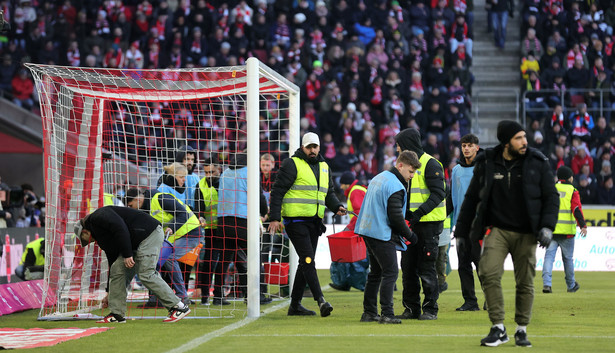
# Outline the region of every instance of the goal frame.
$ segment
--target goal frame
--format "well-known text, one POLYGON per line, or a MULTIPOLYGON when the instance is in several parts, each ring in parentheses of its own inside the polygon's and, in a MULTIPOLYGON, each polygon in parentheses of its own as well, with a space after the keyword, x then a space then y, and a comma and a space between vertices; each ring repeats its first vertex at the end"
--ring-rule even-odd
MULTIPOLYGON (((290 155, 299 147, 300 136, 300 90, 296 85, 254 57, 248 59, 245 66, 192 69, 143 70, 99 69, 118 73, 131 72, 135 73, 160 72, 169 74, 187 72, 211 72, 212 68, 227 73, 240 69, 246 71, 246 87, 234 93, 245 94, 246 100, 248 192, 247 191, 248 213, 247 219, 248 243, 247 259, 248 277, 247 300, 247 317, 256 318, 260 316, 260 229, 261 231, 259 210, 260 182, 259 109, 261 102, 261 94, 272 93, 262 90, 261 78, 265 78, 288 95, 288 131, 289 135, 288 146, 290 155)), ((50 101, 43 89, 49 77, 45 75, 46 70, 57 69, 61 72, 84 69, 83 79, 88 80, 87 71, 95 68, 63 67, 28 63, 24 65, 31 70, 36 82, 43 121, 45 155, 52 153, 51 149, 62 140, 54 140, 53 130, 46 126, 47 120, 45 116, 49 117, 53 114, 50 101)), ((49 265, 53 260, 53 242, 46 242, 45 277, 42 305, 38 320, 72 319, 65 316, 43 315, 45 304, 49 300, 48 296, 58 296, 56 305, 62 305, 59 295, 49 288, 49 265)), ((47 172, 56 170, 49 166, 50 161, 45 158, 45 195, 47 200, 57 200, 61 185, 52 182, 58 178, 48 179, 47 172)), ((93 90, 89 92, 75 87, 61 86, 66 89, 92 97, 101 104, 107 99, 120 99, 117 92, 111 93, 93 90)), ((298 257, 290 243, 290 259, 289 282, 291 286, 296 272, 298 257)), ((80 218, 76 211, 69 210, 63 236, 69 234, 75 221, 80 218)), ((189 98, 216 97, 216 92, 212 93, 201 89, 189 98)), ((102 137, 96 136, 96 149, 87 153, 94 153, 99 157, 102 153, 102 137)), ((54 222, 46 222, 45 231, 48 237, 58 230, 54 222)), ((92 205, 102 205, 102 195, 92 193, 90 200, 92 205)), ((162 97, 155 100, 174 100, 172 96, 173 92, 161 90, 162 97)), ((82 285, 89 285, 85 281, 90 274, 85 270, 81 278, 82 285)), ((84 261, 92 261, 92 249, 88 249, 84 261)), ((103 165, 95 165, 95 179, 98 170, 102 171, 103 165)), ((80 307, 75 311, 79 314, 90 309, 80 307)), ((102 113, 97 122, 100 128, 103 122, 102 113)), ((90 181, 99 184, 104 183, 101 179, 90 181)), ((142 94, 139 98, 147 101, 146 95, 142 94)), ((113 76, 109 74, 105 79, 113 80, 113 76)), ((78 314, 73 318, 79 318, 78 314)))

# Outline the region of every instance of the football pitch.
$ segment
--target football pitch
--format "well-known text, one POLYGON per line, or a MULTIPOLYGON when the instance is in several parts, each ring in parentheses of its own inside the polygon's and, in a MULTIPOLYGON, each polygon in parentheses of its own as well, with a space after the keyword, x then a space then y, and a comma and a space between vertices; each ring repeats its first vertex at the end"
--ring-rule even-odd
MULTIPOLYGON (((449 289, 440 295, 438 321, 404 320, 401 325, 383 325, 376 323, 360 323, 363 293, 354 289, 348 292, 325 289, 325 296, 335 308, 330 317, 290 317, 286 315, 288 301, 278 301, 261 307, 262 316, 257 319, 249 319, 239 315, 235 318, 198 319, 186 319, 174 324, 164 324, 159 320, 136 320, 114 325, 114 329, 54 346, 27 350, 37 352, 243 352, 473 352, 480 350, 524 349, 514 346, 514 279, 512 271, 505 271, 503 282, 506 307, 506 327, 511 341, 496 348, 480 347, 480 341, 489 331, 490 325, 486 311, 470 312, 458 312, 454 309, 463 303, 457 272, 453 271, 448 277, 449 289)), ((615 352, 615 272, 576 272, 576 278, 582 288, 576 293, 566 293, 563 272, 554 272, 553 294, 542 294, 541 272, 537 272, 535 283, 535 297, 532 321, 528 328, 528 337, 533 346, 531 350, 538 352, 615 352)), ((58 322, 36 321, 38 310, 32 310, 0 317, 0 328, 83 328, 99 326, 92 321, 62 321, 58 322)), ((401 276, 397 284, 399 290, 395 292, 395 310, 398 315, 403 311, 401 303, 401 276)), ((328 270, 318 270, 322 286, 330 282, 328 270)), ((303 303, 309 309, 316 310, 316 303, 310 298, 304 298, 303 303)), ((482 291, 478 288, 477 295, 482 306, 483 300, 482 291)))

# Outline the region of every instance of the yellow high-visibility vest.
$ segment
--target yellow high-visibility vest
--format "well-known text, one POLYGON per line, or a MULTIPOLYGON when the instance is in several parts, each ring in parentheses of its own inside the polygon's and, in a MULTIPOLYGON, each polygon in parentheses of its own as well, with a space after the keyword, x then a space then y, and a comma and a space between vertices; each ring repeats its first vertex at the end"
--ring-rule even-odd
MULTIPOLYGON (((430 159, 434 159, 442 166, 440 162, 427 153, 424 153, 419 160, 421 163, 421 167, 416 172, 411 181, 411 184, 409 210, 414 211, 430 197, 430 190, 427 188, 425 180, 425 169, 427 164, 430 159)), ((443 200, 440 204, 427 214, 420 219, 421 222, 442 221, 446 220, 446 210, 445 201, 443 200)))
POLYGON ((217 228, 217 215, 218 193, 216 189, 212 186, 209 186, 207 182, 206 177, 205 177, 200 180, 198 186, 200 191, 206 208, 204 212, 204 217, 206 221, 205 229, 217 228))
POLYGON ((323 218, 325 209, 325 200, 329 187, 329 168, 326 162, 319 162, 319 180, 317 181, 312 169, 306 161, 300 158, 292 157, 292 159, 295 163, 297 171, 297 176, 293 185, 284 196, 282 203, 282 208, 281 213, 282 217, 312 217, 316 215, 320 218, 323 218))
POLYGON ((163 227, 173 219, 174 215, 163 210, 159 199, 160 195, 169 195, 176 199, 180 204, 184 206, 189 214, 188 220, 172 235, 167 239, 170 243, 174 243, 175 240, 187 234, 191 231, 200 226, 200 223, 198 218, 192 211, 189 206, 185 205, 181 200, 177 199, 174 195, 167 193, 156 193, 152 198, 150 208, 150 215, 161 223, 163 227))
POLYGON ((28 251, 28 249, 32 249, 34 254, 36 258, 34 266, 44 266, 45 262, 45 258, 41 251, 42 242, 44 241, 44 237, 37 239, 28 243, 22 255, 21 261, 20 263, 22 266, 25 262, 28 251))
MULTIPOLYGON (((354 209, 351 202, 351 195, 354 191, 359 190, 364 191, 362 192, 366 193, 367 189, 364 187, 360 185, 356 184, 350 190, 348 194, 347 203, 347 209, 349 212, 349 213, 354 211, 354 209)), ((351 214, 350 213, 350 217, 351 219, 355 216, 351 214)))
POLYGON ((553 233, 556 234, 563 234, 567 235, 576 234, 576 221, 572 212, 571 208, 571 204, 572 196, 575 190, 574 186, 568 184, 558 183, 555 185, 560 195, 560 204, 557 224, 553 233))

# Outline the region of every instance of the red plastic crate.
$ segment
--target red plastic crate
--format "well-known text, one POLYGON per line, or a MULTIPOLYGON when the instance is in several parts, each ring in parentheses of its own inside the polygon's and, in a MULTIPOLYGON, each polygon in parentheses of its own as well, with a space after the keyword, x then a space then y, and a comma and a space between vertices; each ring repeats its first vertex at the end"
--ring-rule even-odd
POLYGON ((328 236, 330 250, 331 256, 331 260, 337 262, 348 263, 360 261, 366 258, 366 248, 363 238, 350 231, 345 231, 337 233, 328 236))
POLYGON ((272 263, 266 262, 268 263, 264 263, 265 279, 266 283, 271 284, 281 284, 283 285, 288 284, 289 263, 272 263))

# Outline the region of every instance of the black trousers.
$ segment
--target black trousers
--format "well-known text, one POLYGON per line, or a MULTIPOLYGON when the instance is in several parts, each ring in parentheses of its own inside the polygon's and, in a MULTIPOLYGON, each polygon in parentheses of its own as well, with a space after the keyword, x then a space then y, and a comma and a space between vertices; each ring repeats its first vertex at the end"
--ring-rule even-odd
POLYGON ((201 289, 202 297, 208 297, 211 284, 212 278, 216 269, 220 265, 220 257, 224 244, 222 238, 217 237, 215 228, 205 229, 205 244, 201 251, 200 256, 198 270, 198 287, 201 289))
POLYGON ((322 235, 324 227, 320 219, 306 221, 292 221, 286 225, 286 231, 299 257, 299 263, 294 281, 291 295, 291 299, 296 302, 300 302, 303 296, 306 283, 309 287, 316 301, 323 296, 316 270, 314 260, 316 250, 319 238, 322 235))
POLYGON ((418 243, 414 246, 408 247, 407 251, 402 252, 401 262, 403 286, 403 304, 405 308, 411 310, 413 314, 417 315, 421 313, 421 306, 424 313, 437 315, 438 309, 437 300, 439 296, 437 275, 436 268, 436 262, 438 255, 438 250, 439 236, 443 229, 443 222, 423 222, 416 225, 413 230, 418 237, 418 243), (424 300, 422 305, 420 299, 421 283, 424 295, 424 300))
POLYGON ((396 281, 398 277, 398 268, 396 250, 395 244, 390 241, 384 241, 368 237, 363 237, 366 245, 370 260, 370 271, 367 277, 367 281, 364 292, 364 300, 363 302, 364 312, 376 316, 378 312, 377 303, 378 292, 380 292, 380 297, 381 315, 390 317, 394 316, 393 301, 393 294, 396 281))
POLYGON ((475 284, 472 266, 473 262, 478 270, 478 266, 480 257, 480 246, 477 242, 473 242, 468 239, 456 238, 456 242, 458 259, 458 272, 460 280, 462 295, 464 299, 464 304, 473 305, 477 305, 477 298, 475 292, 475 284))

